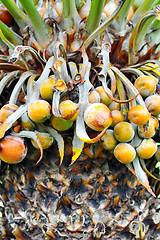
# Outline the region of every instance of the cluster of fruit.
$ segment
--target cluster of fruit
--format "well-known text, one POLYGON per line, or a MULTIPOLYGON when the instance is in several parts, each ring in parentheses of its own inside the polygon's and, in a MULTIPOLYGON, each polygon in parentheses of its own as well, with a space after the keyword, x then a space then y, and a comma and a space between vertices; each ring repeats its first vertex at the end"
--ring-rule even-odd
MULTIPOLYGON (((160 96, 155 93, 157 81, 151 77, 145 75, 137 78, 134 84, 142 97, 145 98, 145 106, 137 104, 134 107, 131 100, 130 105, 127 115, 124 115, 120 108, 120 101, 113 101, 113 92, 109 89, 109 94, 104 90, 103 86, 96 87, 89 92, 88 99, 88 106, 86 106, 84 113, 84 119, 87 130, 91 130, 93 132, 99 132, 103 131, 103 136, 99 139, 103 148, 114 153, 114 156, 122 163, 127 164, 133 161, 137 155, 143 159, 149 159, 156 153, 157 161, 159 158, 156 142, 152 138, 155 136, 159 127, 159 122, 158 118, 160 113, 160 96)), ((59 106, 59 117, 51 113, 54 106, 51 107, 51 103, 55 89, 55 84, 58 89, 58 81, 55 83, 54 75, 52 75, 42 83, 40 87, 40 99, 33 101, 29 104, 26 112, 17 120, 12 124, 13 134, 11 135, 7 135, 0 141, 0 157, 4 162, 11 163, 17 163, 23 160, 26 156, 27 152, 27 148, 23 138, 15 135, 15 132, 20 132, 20 130, 31 131, 35 131, 39 143, 34 139, 30 140, 35 148, 40 148, 47 149, 53 144, 54 138, 50 133, 43 131, 40 126, 44 123, 51 126, 63 135, 63 132, 69 131, 69 133, 74 130, 74 121, 76 120, 79 113, 79 104, 68 99, 69 95, 62 97, 59 106)), ((5 104, 0 111, 0 116, 1 126, 5 124, 6 119, 20 107, 14 104, 5 104)), ((59 88, 65 90, 66 87, 62 86, 62 81, 59 81, 59 88)), ((124 104, 122 100, 121 104, 124 104)))

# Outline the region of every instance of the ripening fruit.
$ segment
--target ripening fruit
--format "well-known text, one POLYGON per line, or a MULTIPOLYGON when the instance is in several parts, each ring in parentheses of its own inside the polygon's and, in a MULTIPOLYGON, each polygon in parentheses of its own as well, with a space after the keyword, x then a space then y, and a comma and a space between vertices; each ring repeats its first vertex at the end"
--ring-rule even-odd
POLYGON ((50 118, 51 114, 51 107, 49 103, 47 101, 43 100, 39 100, 32 102, 28 107, 28 115, 31 120, 38 123, 42 123, 46 121, 46 120, 50 118))
POLYGON ((74 122, 70 122, 65 119, 58 117, 57 117, 53 115, 52 114, 51 120, 50 120, 53 127, 54 128, 59 131, 65 131, 72 127, 73 123, 74 122))
POLYGON ((100 96, 98 92, 94 90, 90 92, 88 96, 88 99, 89 103, 99 103, 100 101, 100 96))
POLYGON ((111 101, 111 102, 108 107, 109 107, 109 108, 111 111, 116 110, 120 110, 120 104, 114 101, 111 101))
POLYGON ((149 118, 149 113, 147 109, 148 108, 144 108, 146 107, 139 105, 137 105, 133 107, 129 110, 128 115, 128 116, 131 121, 132 122, 137 125, 144 125, 148 122, 149 118))
POLYGON ((33 131, 35 128, 35 124, 28 116, 27 112, 26 112, 21 116, 21 120, 20 124, 22 129, 27 130, 33 131))
POLYGON ((116 158, 116 159, 122 163, 127 164, 133 161, 136 156, 136 152, 134 148, 134 147, 127 143, 120 143, 115 147, 114 151, 114 155, 116 158))
POLYGON ((135 84, 134 84, 137 89, 140 93, 142 97, 147 97, 152 93, 154 92, 156 88, 156 84, 153 78, 149 76, 147 76, 143 75, 145 76, 141 76, 136 79, 135 84))
POLYGON ((117 141, 114 136, 113 130, 109 129, 107 129, 105 133, 101 138, 101 139, 103 142, 103 147, 107 150, 111 151, 114 150, 115 146, 116 148, 117 142, 117 141))
POLYGON ((157 161, 160 161, 160 147, 158 147, 156 153, 155 152, 155 157, 157 161))
MULTIPOLYGON (((108 106, 111 102, 112 100, 109 98, 104 90, 103 86, 98 86, 100 87, 95 88, 95 92, 96 90, 100 96, 100 102, 108 106)), ((113 95, 110 89, 107 90, 109 91, 111 96, 113 95)))
POLYGON ((55 82, 55 78, 53 75, 51 76, 41 84, 40 89, 40 93, 43 99, 48 100, 48 101, 52 100, 53 94, 53 89, 55 82))
MULTIPOLYGON (((54 139, 50 134, 45 132, 41 132, 35 131, 35 132, 39 139, 43 149, 46 149, 50 147, 53 143, 54 139)), ((31 141, 34 147, 38 149, 39 149, 39 147, 37 143, 37 142, 32 139, 31 141)))
POLYGON ((147 159, 151 158, 155 153, 157 150, 157 146, 155 141, 151 138, 147 139, 143 139, 139 146, 136 149, 137 153, 140 158, 147 159))
POLYGON ((138 133, 140 137, 145 138, 149 138, 153 137, 156 133, 158 129, 159 125, 159 123, 157 119, 155 117, 151 116, 149 117, 149 121, 147 125, 148 126, 144 126, 142 125, 138 126, 138 133))
POLYGON ((146 98, 145 101, 146 106, 149 112, 154 115, 159 115, 160 113, 160 95, 159 95, 156 94, 152 95, 146 98))
POLYGON ((14 104, 7 104, 3 106, 0 110, 0 120, 2 123, 13 113, 18 109, 18 106, 14 104))
MULTIPOLYGON (((18 106, 14 104, 7 104, 3 106, 0 110, 0 122, 2 122, 2 123, 12 114, 18 109, 18 106)), ((18 123, 16 120, 15 123, 12 125, 14 126, 18 124, 18 123)))
POLYGON ((11 135, 7 135, 1 140, 0 145, 0 156, 1 160, 7 163, 11 164, 15 164, 21 162, 26 156, 27 152, 27 148, 23 138, 22 138, 18 136, 11 135))
POLYGON ((118 110, 115 110, 111 111, 111 112, 113 120, 113 123, 112 121, 111 127, 114 127, 117 123, 125 121, 124 120, 124 118, 122 113, 120 113, 122 112, 118 110))
POLYGON ((61 102, 59 106, 59 109, 60 113, 64 119, 65 118, 67 120, 72 122, 75 121, 78 115, 79 111, 77 109, 77 104, 76 104, 70 100, 66 100, 62 102, 61 102))
POLYGON ((5 6, 1 4, 0 7, 0 21, 1 21, 5 24, 10 27, 14 21, 13 17, 12 16, 8 10, 5 6))
POLYGON ((130 123, 126 122, 121 122, 117 124, 116 125, 114 128, 114 135, 116 139, 120 142, 128 142, 132 140, 135 134, 134 128, 133 127, 130 123))
POLYGON ((111 125, 112 121, 112 118, 111 113, 109 109, 105 104, 101 103, 92 103, 94 104, 90 104, 86 109, 84 113, 84 119, 86 124, 92 129, 96 131, 101 131, 105 128, 107 128, 111 125))

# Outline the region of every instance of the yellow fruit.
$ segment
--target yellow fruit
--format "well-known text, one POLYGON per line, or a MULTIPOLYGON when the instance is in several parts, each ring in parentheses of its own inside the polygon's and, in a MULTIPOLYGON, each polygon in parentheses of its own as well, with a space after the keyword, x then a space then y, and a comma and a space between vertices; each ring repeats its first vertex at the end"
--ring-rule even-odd
POLYGON ((122 163, 127 164, 133 161, 136 156, 136 152, 135 150, 130 144, 126 143, 120 143, 115 147, 114 151, 114 155, 118 161, 120 161, 122 163))
POLYGON ((149 138, 150 139, 143 139, 139 146, 136 149, 137 153, 140 158, 147 159, 151 158, 156 152, 157 151, 157 147, 156 143, 153 139, 149 138))
POLYGON ((77 117, 79 112, 80 111, 76 110, 77 108, 77 104, 76 104, 70 100, 66 100, 62 102, 61 102, 59 106, 59 110, 61 115, 62 115, 62 117, 69 121, 71 121, 71 122, 76 120, 77 117))
MULTIPOLYGON (((103 86, 98 86, 100 87, 95 88, 95 92, 96 90, 100 96, 100 102, 108 106, 111 102, 112 100, 109 98, 104 90, 103 86)), ((110 89, 108 89, 110 93, 110 95, 113 95, 110 89)))
POLYGON ((51 107, 49 103, 47 101, 43 100, 38 100, 33 102, 29 105, 28 110, 28 115, 31 120, 38 123, 42 123, 46 121, 46 120, 50 118, 51 114, 51 107))
POLYGON ((135 134, 134 128, 133 127, 130 123, 126 122, 121 122, 117 124, 116 125, 114 128, 114 135, 116 139, 120 142, 128 142, 132 140, 135 134))
POLYGON ((86 124, 92 129, 96 131, 101 131, 105 128, 108 128, 112 123, 112 117, 111 113, 109 109, 105 104, 101 103, 92 103, 94 104, 90 104, 86 109, 84 113, 84 119, 86 124))
POLYGON ((105 133, 101 138, 101 139, 103 142, 103 147, 107 150, 111 151, 114 150, 115 146, 116 148, 117 142, 117 141, 114 136, 113 130, 109 129, 107 129, 105 133))
POLYGON ((23 138, 17 136, 11 135, 7 135, 1 140, 0 145, 0 156, 1 160, 7 163, 11 164, 15 164, 21 162, 26 156, 27 152, 27 148, 23 138))
POLYGON ((149 112, 154 115, 159 115, 160 113, 160 95, 159 95, 156 94, 152 95, 146 98, 145 101, 146 106, 149 112))
MULTIPOLYGON (((48 133, 35 131, 35 132, 37 135, 39 139, 43 149, 47 149, 48 148, 53 144, 54 138, 48 133)), ((32 139, 31 141, 34 147, 38 149, 39 149, 39 147, 37 143, 37 142, 32 139)))
POLYGON ((53 127, 54 128, 59 131, 65 131, 72 127, 73 123, 74 122, 70 122, 62 118, 57 117, 53 115, 52 115, 51 119, 51 123, 53 127))
POLYGON ((117 123, 125 121, 124 120, 124 118, 122 113, 120 113, 122 112, 118 110, 115 110, 111 111, 111 112, 113 120, 113 123, 112 121, 111 127, 114 127, 117 123))
POLYGON ((54 76, 50 76, 49 78, 42 83, 40 89, 40 93, 43 99, 44 97, 44 99, 49 101, 52 100, 53 94, 53 88, 55 83, 55 79, 54 76))
POLYGON ((146 107, 139 105, 137 105, 133 107, 129 110, 128 115, 128 116, 131 121, 132 122, 137 125, 144 125, 148 122, 149 118, 149 113, 146 107))
POLYGON ((99 103, 100 101, 100 96, 98 92, 94 90, 90 92, 88 96, 88 99, 89 103, 99 103))
POLYGON ((22 129, 26 130, 30 130, 31 131, 35 129, 35 123, 32 121, 31 120, 28 116, 27 112, 26 112, 21 116, 21 120, 20 124, 22 129))
MULTIPOLYGON (((2 123, 12 114, 18 109, 18 106, 14 104, 7 104, 3 106, 0 110, 0 122, 2 122, 2 123)), ((17 120, 13 125, 14 126, 18 124, 17 120)))
POLYGON ((153 78, 149 76, 141 76, 137 78, 134 85, 135 85, 135 86, 138 90, 140 92, 141 96, 146 97, 148 96, 155 91, 156 87, 156 84, 153 78))
POLYGON ((153 137, 156 133, 158 129, 159 125, 159 123, 157 119, 155 117, 151 116, 149 117, 149 121, 147 126, 143 126, 143 125, 138 126, 138 133, 140 137, 145 138, 149 138, 153 137))

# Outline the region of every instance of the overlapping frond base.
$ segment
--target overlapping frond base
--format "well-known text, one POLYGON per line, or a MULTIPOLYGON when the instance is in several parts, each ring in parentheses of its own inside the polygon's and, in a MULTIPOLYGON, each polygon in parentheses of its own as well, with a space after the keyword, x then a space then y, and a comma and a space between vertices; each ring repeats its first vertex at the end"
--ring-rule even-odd
MULTIPOLYGON (((131 172, 123 165, 114 160, 112 155, 108 155, 108 162, 102 159, 88 159, 84 161, 82 158, 74 169, 68 169, 67 164, 70 160, 66 156, 65 165, 59 166, 59 158, 50 150, 45 156, 38 168, 34 166, 32 161, 27 161, 22 164, 6 166, 2 166, 3 175, 0 192, 4 203, 1 208, 2 215, 1 220, 1 235, 3 239, 23 239, 27 240, 48 239, 91 239, 121 239, 125 240, 134 239, 158 239, 160 232, 159 218, 160 212, 160 199, 156 199, 147 192, 143 186, 139 184, 131 172)), ((155 186, 155 191, 160 191, 160 185, 154 181, 151 183, 155 186)))

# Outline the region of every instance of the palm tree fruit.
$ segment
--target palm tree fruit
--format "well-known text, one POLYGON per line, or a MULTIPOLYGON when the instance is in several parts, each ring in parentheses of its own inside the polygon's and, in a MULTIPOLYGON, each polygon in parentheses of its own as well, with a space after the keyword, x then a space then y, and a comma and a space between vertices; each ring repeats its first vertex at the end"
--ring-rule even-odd
POLYGON ((99 93, 95 90, 94 90, 89 93, 88 98, 89 103, 99 103, 100 101, 100 97, 99 93))
POLYGON ((26 156, 27 152, 27 148, 23 138, 22 138, 18 136, 11 135, 7 135, 1 140, 0 145, 0 156, 1 160, 7 163, 11 164, 15 164, 21 162, 26 156))
POLYGON ((151 116, 150 115, 147 127, 145 124, 144 126, 142 125, 138 126, 138 133, 140 137, 145 138, 150 138, 154 137, 159 127, 159 123, 157 119, 155 117, 151 116))
POLYGON ((134 128, 133 127, 130 123, 126 122, 121 122, 117 124, 116 125, 114 128, 114 135, 116 139, 120 142, 128 142, 132 140, 135 134, 134 128))
MULTIPOLYGON (((107 95, 103 87, 104 86, 100 86, 98 87, 97 88, 96 86, 95 91, 97 91, 100 97, 100 102, 108 106, 111 102, 112 101, 107 95)), ((111 96, 113 95, 110 89, 107 90, 109 91, 111 96)))
MULTIPOLYGON (((18 109, 18 106, 14 104, 5 104, 0 110, 0 122, 2 123, 12 114, 18 109)), ((12 125, 14 126, 18 124, 18 121, 14 121, 16 122, 12 125)))
POLYGON ((103 145, 103 146, 106 150, 110 151, 114 150, 114 149, 116 146, 118 142, 117 141, 115 137, 112 129, 107 129, 105 132, 105 133, 101 138, 103 145))
POLYGON ((28 115, 31 120, 38 123, 42 123, 44 122, 51 117, 51 107, 49 103, 47 101, 43 100, 39 100, 32 102, 28 107, 28 115))
POLYGON ((122 115, 121 111, 117 110, 112 110, 111 112, 113 120, 111 126, 112 127, 113 127, 120 122, 123 122, 124 120, 123 113, 122 115))
MULTIPOLYGON (((45 132, 41 132, 35 131, 35 132, 39 139, 43 149, 46 149, 50 147, 53 143, 54 139, 50 134, 45 132)), ((39 149, 39 147, 36 141, 32 139, 31 141, 33 146, 38 149, 39 149)))
POLYGON ((149 118, 149 113, 147 109, 148 108, 144 108, 146 107, 139 105, 137 105, 133 107, 129 110, 128 114, 128 118, 129 116, 130 121, 137 125, 144 125, 148 122, 149 118))
POLYGON ((158 0, 28 0, 0 0, 8 9, 16 21, 9 27, 0 21, 0 107, 13 103, 19 107, 13 114, 0 123, 0 153, 5 155, 4 159, 18 161, 18 164, 10 164, 0 160, 0 239, 9 240, 77 240, 109 240, 159 240, 160 222, 160 181, 158 181, 160 169, 159 158, 159 149, 153 154, 159 144, 159 129, 157 129, 157 121, 153 121, 153 116, 160 122, 160 104, 159 100, 160 90, 160 63, 159 58, 160 20, 160 8, 157 4, 158 0), (121 135, 119 140, 115 138, 116 131, 121 135), (19 126, 13 127, 13 121, 18 121, 19 126), (124 126, 118 130, 118 125, 124 122, 124 126), (15 141, 7 141, 9 135, 15 141), (21 162, 26 153, 21 150, 27 150, 26 158, 21 162), (140 147, 143 142, 147 149, 140 147), (144 154, 138 157, 138 151, 144 154), (24 147, 19 150, 19 143, 24 147), (144 82, 144 79, 153 78, 144 82), (147 156, 149 160, 142 159, 147 156))
POLYGON ((51 76, 41 84, 40 89, 40 93, 43 99, 47 100, 48 101, 52 100, 53 94, 53 88, 55 84, 55 78, 53 74, 52 76, 51 76))
POLYGON ((59 131, 65 131, 71 128, 73 124, 73 122, 68 121, 62 118, 54 116, 55 115, 52 115, 51 120, 50 120, 53 127, 54 128, 59 131))
POLYGON ((108 128, 112 123, 112 117, 111 113, 109 109, 105 104, 101 103, 95 103, 91 104, 85 109, 84 116, 85 123, 92 129, 96 131, 101 131, 105 128, 108 128))
POLYGON ((21 128, 25 130, 30 130, 31 131, 35 129, 36 128, 35 124, 28 116, 27 112, 25 112, 21 117, 20 124, 21 128))
POLYGON ((136 149, 137 153, 139 157, 145 159, 149 159, 155 154, 157 150, 157 146, 155 141, 151 138, 147 139, 143 139, 139 146, 136 149))
POLYGON ((66 100, 62 102, 59 105, 59 110, 62 117, 71 122, 75 121, 78 115, 77 104, 76 104, 70 100, 66 100))
POLYGON ((151 114, 156 115, 156 116, 160 114, 160 95, 154 94, 155 95, 151 95, 145 99, 145 103, 148 110, 151 114))
POLYGON ((120 143, 115 147, 114 151, 114 155, 118 161, 119 161, 124 164, 127 164, 131 162, 135 159, 136 155, 136 150, 135 152, 134 146, 133 148, 130 144, 126 143, 120 143))
POLYGON ((136 79, 135 84, 134 84, 137 89, 140 93, 142 97, 147 97, 151 94, 156 90, 156 85, 155 80, 151 77, 147 76, 143 75, 145 76, 141 76, 136 79))

